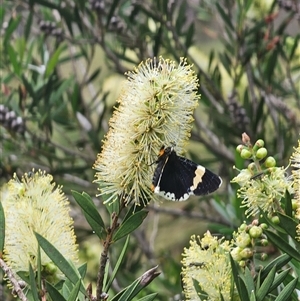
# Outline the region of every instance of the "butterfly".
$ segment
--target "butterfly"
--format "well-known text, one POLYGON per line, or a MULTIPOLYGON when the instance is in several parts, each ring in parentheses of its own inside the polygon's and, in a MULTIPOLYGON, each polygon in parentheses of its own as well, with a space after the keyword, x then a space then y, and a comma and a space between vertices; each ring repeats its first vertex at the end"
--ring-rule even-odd
POLYGON ((153 176, 151 190, 155 193, 160 195, 167 199, 174 201, 185 201, 192 195, 205 195, 213 192, 221 186, 222 180, 219 176, 215 174, 201 165, 199 165, 184 157, 178 156, 173 147, 166 147, 162 146, 159 153, 158 158, 154 163, 158 163, 153 176))

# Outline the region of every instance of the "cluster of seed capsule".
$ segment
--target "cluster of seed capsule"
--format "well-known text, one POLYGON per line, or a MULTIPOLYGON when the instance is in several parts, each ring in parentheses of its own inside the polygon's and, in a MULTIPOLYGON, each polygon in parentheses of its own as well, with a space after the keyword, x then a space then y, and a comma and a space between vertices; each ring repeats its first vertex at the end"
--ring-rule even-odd
POLYGON ((273 156, 269 156, 267 157, 268 152, 266 148, 264 146, 264 140, 260 139, 258 139, 253 146, 250 142, 245 145, 241 144, 237 146, 236 150, 240 154, 241 158, 245 159, 249 159, 254 160, 248 166, 248 170, 254 175, 258 172, 271 168, 276 167, 276 161, 274 157, 273 156))
POLYGON ((260 256, 260 260, 267 260, 267 254, 263 252, 258 254, 258 247, 264 247, 268 245, 268 240, 266 236, 263 232, 267 227, 267 224, 263 223, 259 224, 258 220, 254 220, 250 225, 243 223, 234 234, 234 238, 233 239, 235 247, 231 250, 231 255, 234 260, 239 263, 240 266, 244 267, 249 264, 254 257, 255 254, 260 256))

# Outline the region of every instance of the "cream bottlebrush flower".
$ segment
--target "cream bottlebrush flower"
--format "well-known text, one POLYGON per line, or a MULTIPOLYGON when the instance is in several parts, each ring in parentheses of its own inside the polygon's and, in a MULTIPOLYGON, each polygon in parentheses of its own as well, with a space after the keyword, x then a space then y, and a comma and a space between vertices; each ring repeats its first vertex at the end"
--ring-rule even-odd
MULTIPOLYGON (((293 201, 296 205, 296 212, 295 216, 299 221, 300 219, 300 140, 298 140, 298 146, 296 147, 294 152, 291 157, 291 167, 293 167, 292 174, 292 183, 294 194, 293 201)), ((299 235, 300 233, 300 227, 299 225, 298 229, 299 235)))
POLYGON ((132 72, 127 73, 128 78, 118 101, 119 105, 109 122, 110 128, 105 138, 102 150, 93 166, 97 171, 95 176, 100 188, 100 195, 107 195, 106 203, 110 203, 122 196, 127 203, 133 200, 136 204, 147 203, 151 197, 155 197, 151 191, 150 186, 154 168, 151 164, 157 159, 158 152, 162 145, 169 145, 175 142, 177 150, 180 153, 190 135, 193 118, 193 112, 198 103, 199 95, 197 95, 198 81, 190 65, 187 65, 186 59, 181 59, 179 66, 173 61, 161 59, 149 59, 142 63, 132 72))
POLYGON ((243 199, 242 202, 242 207, 246 207, 249 208, 245 212, 247 216, 254 216, 259 213, 260 208, 264 211, 270 213, 279 210, 280 204, 280 200, 285 196, 286 190, 290 191, 292 187, 291 186, 291 182, 285 175, 286 169, 278 167, 273 168, 269 169, 269 172, 258 177, 254 179, 249 179, 238 176, 234 178, 231 182, 236 182, 241 184, 241 178, 244 180, 242 184, 243 186, 238 189, 237 193, 238 197, 243 199))
MULTIPOLYGON (((29 262, 32 266, 35 272, 37 269, 37 260, 38 244, 34 232, 38 233, 44 237, 52 244, 56 247, 67 260, 76 261, 78 257, 73 226, 73 221, 69 215, 69 202, 62 192, 60 187, 55 187, 55 183, 52 183, 53 177, 45 172, 39 171, 25 174, 20 181, 16 175, 1 190, 1 200, 4 210, 6 224, 5 233, 4 259, 9 266, 15 273, 19 271, 29 271, 29 262)), ((50 276, 53 281, 62 275, 53 266, 52 262, 45 253, 41 249, 41 263, 43 268, 44 276, 50 276)))
MULTIPOLYGON (((232 292, 232 274, 229 256, 230 250, 230 245, 228 241, 223 240, 219 240, 211 235, 209 231, 203 236, 203 238, 192 236, 190 242, 190 247, 184 249, 182 264, 183 264, 182 273, 182 279, 186 300, 207 300, 215 301, 222 300, 219 294, 222 294, 224 300, 231 300, 232 292), (197 293, 200 291, 204 291, 209 297, 197 293)), ((236 295, 234 300, 240 300, 236 295)))

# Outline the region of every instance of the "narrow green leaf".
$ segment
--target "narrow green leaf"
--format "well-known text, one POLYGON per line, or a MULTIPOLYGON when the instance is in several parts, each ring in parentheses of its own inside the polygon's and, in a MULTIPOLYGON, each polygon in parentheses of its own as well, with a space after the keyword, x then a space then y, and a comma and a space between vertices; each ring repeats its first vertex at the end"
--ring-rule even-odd
POLYGON ((274 280, 276 272, 276 264, 271 270, 267 277, 265 279, 262 284, 258 290, 256 295, 257 301, 263 301, 266 296, 268 295, 269 291, 270 288, 274 280))
POLYGON ((275 290, 273 289, 277 289, 278 286, 281 285, 289 273, 290 273, 291 269, 288 269, 278 274, 275 278, 270 289, 270 291, 275 290))
POLYGON ((106 237, 105 227, 104 223, 96 207, 91 198, 88 194, 83 192, 82 194, 76 191, 72 191, 72 194, 74 198, 77 203, 81 208, 84 214, 87 221, 90 225, 92 229, 97 235, 100 239, 102 239, 106 237))
POLYGON ((37 257, 37 284, 40 289, 42 286, 42 277, 41 275, 42 271, 41 254, 41 249, 39 245, 38 244, 37 257))
POLYGON ((59 59, 60 56, 65 47, 66 46, 62 45, 57 48, 48 61, 46 67, 45 73, 45 77, 47 78, 52 74, 58 63, 59 59))
POLYGON ((33 99, 35 102, 36 100, 36 94, 34 90, 33 86, 27 79, 24 75, 23 73, 21 77, 22 79, 22 81, 26 89, 26 90, 33 99))
POLYGON ((232 65, 231 61, 229 57, 225 51, 224 53, 220 53, 219 55, 220 61, 221 59, 222 64, 227 72, 229 76, 230 74, 231 76, 232 65))
MULTIPOLYGON (((114 213, 119 214, 120 208, 120 202, 117 200, 116 200, 111 203, 106 203, 105 205, 106 209, 111 216, 114 213)), ((105 195, 102 196, 105 202, 105 195)))
POLYGON ((144 208, 146 207, 144 206, 146 205, 142 204, 138 206, 137 206, 134 204, 132 204, 132 205, 127 212, 123 220, 123 223, 134 214, 140 211, 144 208))
POLYGON ((242 276, 241 278, 243 279, 243 283, 244 282, 248 292, 248 295, 250 295, 252 290, 253 292, 255 289, 255 285, 253 280, 253 276, 249 268, 247 267, 246 266, 244 273, 244 275, 243 276, 240 271, 240 275, 242 276))
POLYGON ((91 83, 95 78, 96 80, 96 77, 100 74, 101 70, 101 68, 97 68, 89 77, 85 82, 85 84, 91 83))
POLYGON ((300 255, 298 251, 296 250, 283 239, 281 237, 274 233, 269 230, 265 230, 265 233, 272 242, 280 249, 284 252, 292 257, 297 260, 300 261, 300 255))
POLYGON ((32 295, 34 301, 40 301, 38 296, 39 294, 38 295, 37 285, 35 279, 35 274, 31 265, 30 263, 29 265, 29 273, 30 287, 32 295))
POLYGON ((278 213, 279 218, 280 222, 279 225, 285 230, 287 234, 291 236, 293 238, 295 238, 297 234, 296 232, 296 228, 298 224, 294 219, 286 215, 279 212, 278 213))
POLYGON ((193 278, 192 279, 193 283, 193 287, 195 291, 201 298, 202 299, 207 300, 209 297, 208 293, 204 290, 203 290, 199 284, 199 281, 193 278))
POLYGON ((111 301, 124 301, 131 300, 129 298, 132 293, 138 285, 140 281, 140 279, 138 278, 131 284, 127 287, 125 288, 112 298, 111 301))
POLYGON ((257 301, 255 294, 254 290, 253 292, 252 290, 250 297, 250 301, 257 301))
POLYGON ((66 300, 54 286, 48 282, 46 282, 46 289, 50 296, 52 300, 59 301, 66 301, 66 300))
POLYGON ((104 291, 109 291, 111 285, 114 280, 117 273, 123 260, 126 253, 127 248, 129 243, 130 236, 128 235, 125 242, 122 250, 120 254, 114 269, 111 275, 109 280, 106 285, 104 291))
POLYGON ((4 253, 3 252, 5 240, 5 216, 4 211, 1 200, 0 203, 0 254, 4 253))
POLYGON ((113 237, 113 241, 116 241, 132 232, 141 225, 143 221, 146 217, 148 213, 148 211, 140 211, 135 213, 130 217, 123 223, 122 223, 117 231, 113 237))
POLYGON ((158 295, 157 293, 154 293, 150 294, 147 296, 141 298, 136 301, 153 301, 156 297, 158 295))
POLYGON ((293 292, 297 284, 298 280, 298 278, 296 278, 287 285, 284 288, 274 301, 284 301, 289 300, 289 298, 293 292))
POLYGON ((2 6, 0 6, 0 25, 2 29, 2 25, 4 20, 5 12, 5 8, 2 6))
POLYGON ((237 264, 233 259, 231 255, 230 256, 231 265, 233 276, 234 282, 235 282, 239 295, 240 299, 244 301, 250 301, 249 298, 245 284, 240 275, 242 272, 240 268, 239 268, 237 264))
POLYGON ((287 216, 292 217, 293 212, 292 203, 292 198, 288 191, 286 191, 285 198, 285 212, 287 216))
POLYGON ((31 28, 33 17, 33 12, 31 9, 28 18, 27 16, 27 21, 25 27, 24 34, 25 40, 28 40, 28 38, 31 32, 31 28))
POLYGON ((298 33, 294 39, 294 43, 291 50, 289 57, 289 61, 291 61, 292 60, 296 50, 298 48, 300 35, 298 33))
POLYGON ((18 59, 18 55, 17 53, 14 49, 9 43, 7 46, 7 53, 9 57, 10 61, 10 62, 12 65, 13 70, 16 75, 20 76, 21 64, 18 62, 17 57, 18 59))
POLYGON ((221 16, 221 17, 225 23, 226 24, 228 25, 231 30, 234 30, 234 28, 232 24, 231 20, 228 15, 229 14, 226 14, 224 10, 218 2, 216 3, 216 7, 219 12, 221 16))
POLYGON ((6 29, 5 28, 5 33, 3 43, 4 47, 11 39, 11 36, 12 34, 17 28, 21 20, 21 14, 19 14, 16 18, 12 17, 10 19, 8 23, 8 25, 6 29))
POLYGON ((75 301, 77 300, 81 285, 81 281, 80 278, 74 287, 73 287, 72 291, 71 291, 69 296, 67 300, 68 301, 75 301))
POLYGON ((84 279, 86 274, 87 268, 87 263, 85 263, 81 265, 78 269, 78 271, 81 277, 81 279, 84 279))
POLYGON ((185 46, 187 50, 191 45, 192 45, 195 31, 195 26, 194 21, 189 27, 187 32, 185 36, 186 37, 185 42, 185 46))
POLYGON ((275 264, 278 270, 282 268, 284 266, 291 260, 291 256, 290 256, 286 254, 283 254, 281 255, 266 265, 263 269, 261 273, 261 279, 264 279, 269 273, 273 267, 275 264))
MULTIPOLYGON (((77 282, 80 278, 80 276, 77 270, 73 268, 73 267, 63 256, 49 241, 39 234, 35 232, 35 235, 37 239, 39 244, 46 254, 61 271, 73 284, 76 284, 77 282)), ((81 290, 85 295, 85 290, 82 284, 81 286, 81 290)))

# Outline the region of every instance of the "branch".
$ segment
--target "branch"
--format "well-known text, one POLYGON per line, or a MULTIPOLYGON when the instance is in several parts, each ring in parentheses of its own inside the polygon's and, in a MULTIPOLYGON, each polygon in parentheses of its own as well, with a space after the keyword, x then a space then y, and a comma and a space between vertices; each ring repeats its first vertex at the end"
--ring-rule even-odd
POLYGON ((0 258, 0 266, 4 272, 11 283, 14 289, 13 289, 14 291, 22 301, 28 301, 27 297, 25 295, 20 285, 13 272, 6 264, 2 258, 0 258))

